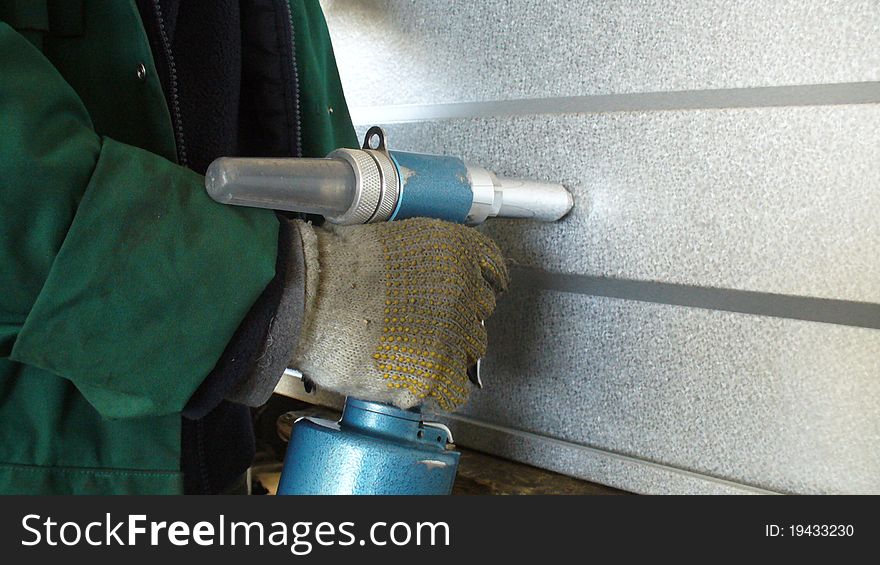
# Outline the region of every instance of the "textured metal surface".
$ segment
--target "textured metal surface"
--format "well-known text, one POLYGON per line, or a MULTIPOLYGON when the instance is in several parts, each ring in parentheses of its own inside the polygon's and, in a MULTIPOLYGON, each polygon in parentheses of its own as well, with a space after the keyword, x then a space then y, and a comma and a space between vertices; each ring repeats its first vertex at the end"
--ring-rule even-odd
MULTIPOLYGON (((517 290, 505 297, 496 315, 487 320, 491 345, 483 367, 484 390, 475 392, 462 414, 506 428, 520 430, 762 488, 788 492, 880 492, 880 380, 878 374, 880 331, 526 289, 517 290)), ((492 451, 476 434, 458 435, 460 443, 492 451)), ((577 473, 574 464, 565 471, 594 481, 599 478, 577 473)))
POLYGON ((450 494, 453 485, 459 458, 459 453, 447 449, 447 432, 421 420, 420 414, 377 403, 348 399, 339 422, 313 418, 302 418, 293 424, 278 493, 290 495, 305 494, 450 494))
POLYGON ((548 98, 429 104, 350 107, 351 116, 356 125, 399 123, 447 119, 529 115, 534 114, 556 114, 659 111, 680 110, 811 106, 824 105, 880 104, 880 81, 821 85, 807 85, 749 88, 575 96, 548 98))
POLYGON ((533 268, 513 267, 511 269, 516 285, 564 292, 723 311, 876 329, 880 329, 880 304, 863 302, 697 286, 681 285, 661 282, 618 279, 559 273, 551 273, 533 268))
POLYGON ((877 189, 877 165, 880 161, 880 145, 877 141, 880 105, 849 106, 521 117, 400 124, 385 128, 395 146, 426 152, 452 152, 506 176, 521 176, 563 183, 575 195, 575 208, 560 224, 545 224, 502 220, 487 223, 487 228, 515 263, 551 271, 866 301, 880 301, 880 193, 877 189), (528 144, 513 144, 513 139, 528 139, 528 144))
POLYGON ((394 148, 458 155, 498 173, 563 183, 575 193, 575 210, 558 225, 490 219, 486 227, 522 273, 538 273, 501 300, 500 313, 488 321, 491 342, 483 370, 485 387, 453 422, 458 442, 503 456, 629 490, 654 493, 809 492, 877 492, 880 481, 880 334, 876 303, 880 302, 880 197, 877 187, 880 138, 880 49, 880 9, 875 1, 733 1, 461 2, 335 0, 324 2, 352 113, 359 124, 401 122, 386 128, 394 148))
POLYGON ((344 85, 354 106, 536 98, 579 95, 870 81, 880 80, 880 13, 874 0, 744 0, 696 0, 676 3, 663 0, 620 0, 555 2, 535 1, 474 1, 327 0, 323 2, 340 67, 344 85))
POLYGON ((780 494, 774 491, 754 487, 728 480, 661 464, 632 456, 628 456, 552 438, 542 435, 492 424, 462 416, 447 416, 461 442, 477 446, 483 451, 579 478, 587 478, 591 481, 620 488, 639 494, 699 495, 731 495, 780 494))

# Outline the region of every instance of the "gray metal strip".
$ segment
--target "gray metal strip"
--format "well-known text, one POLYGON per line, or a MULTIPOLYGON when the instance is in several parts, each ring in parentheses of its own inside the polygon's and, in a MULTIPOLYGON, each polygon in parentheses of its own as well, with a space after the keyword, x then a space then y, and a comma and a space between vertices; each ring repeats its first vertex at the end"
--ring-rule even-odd
POLYGON ((782 494, 777 492, 651 461, 565 441, 525 431, 503 427, 456 414, 439 414, 435 416, 451 426, 459 444, 568 475, 643 494, 782 494))
POLYGON ((510 269, 516 285, 564 292, 724 311, 876 329, 880 329, 880 304, 852 301, 719 288, 715 288, 647 281, 615 279, 575 274, 549 273, 538 269, 517 267, 510 269))
POLYGON ((758 107, 864 104, 880 103, 880 82, 849 83, 745 88, 618 94, 493 101, 366 107, 354 107, 349 110, 355 125, 384 124, 454 119, 543 114, 598 113, 610 112, 745 108, 758 107))

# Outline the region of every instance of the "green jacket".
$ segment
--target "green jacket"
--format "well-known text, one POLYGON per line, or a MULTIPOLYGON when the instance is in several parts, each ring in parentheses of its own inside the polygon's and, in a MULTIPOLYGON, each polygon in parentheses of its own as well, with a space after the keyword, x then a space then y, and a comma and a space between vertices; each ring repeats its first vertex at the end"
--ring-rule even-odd
MULTIPOLYGON (((175 163, 175 137, 144 29, 133 0, 31 1, 0 0, 0 493, 180 493, 180 410, 215 364, 245 314, 274 275, 278 223, 271 211, 222 206, 206 196, 201 176, 175 163), (140 62, 147 68, 145 81, 136 76, 140 62)), ((326 28, 317 0, 291 1, 300 81, 304 156, 322 156, 334 148, 354 144, 354 134, 342 94, 326 28)))

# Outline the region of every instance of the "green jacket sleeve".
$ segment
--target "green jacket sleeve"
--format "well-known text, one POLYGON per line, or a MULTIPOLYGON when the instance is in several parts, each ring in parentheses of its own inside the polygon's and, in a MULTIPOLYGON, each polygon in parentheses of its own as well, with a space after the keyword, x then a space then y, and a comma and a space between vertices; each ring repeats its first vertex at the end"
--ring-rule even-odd
POLYGON ((360 148, 358 143, 344 96, 328 29, 319 2, 315 0, 290 1, 293 25, 296 35, 294 42, 300 83, 302 131, 308 133, 302 140, 303 157, 322 157, 339 147, 360 148))
POLYGON ((16 31, 0 21, 0 357, 39 367, 70 380, 98 411, 107 417, 136 417, 179 412, 214 365, 247 311, 274 275, 278 223, 271 211, 222 206, 213 202, 205 193, 202 177, 159 156, 96 134, 83 103, 43 55, 16 31))

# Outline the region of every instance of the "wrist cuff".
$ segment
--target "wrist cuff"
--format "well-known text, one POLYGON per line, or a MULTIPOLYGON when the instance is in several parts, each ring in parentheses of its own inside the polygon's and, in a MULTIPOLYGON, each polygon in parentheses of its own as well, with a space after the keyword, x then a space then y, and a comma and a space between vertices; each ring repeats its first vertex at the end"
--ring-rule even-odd
POLYGON ((292 352, 299 341, 304 318, 306 265, 304 257, 303 240, 299 229, 288 221, 281 221, 281 230, 289 239, 289 254, 284 266, 283 288, 279 305, 270 323, 265 342, 250 373, 228 394, 227 400, 249 406, 260 406, 268 400, 288 365, 292 352))

